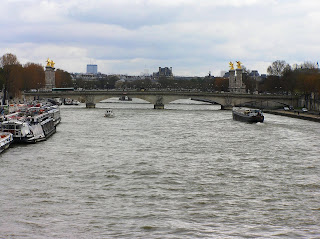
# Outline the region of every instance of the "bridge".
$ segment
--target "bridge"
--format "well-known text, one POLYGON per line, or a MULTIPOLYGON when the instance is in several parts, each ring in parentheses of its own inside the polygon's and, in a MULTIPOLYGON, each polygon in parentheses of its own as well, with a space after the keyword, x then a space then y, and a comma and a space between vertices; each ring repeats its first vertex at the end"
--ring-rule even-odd
POLYGON ((202 92, 186 91, 155 91, 151 90, 143 91, 128 91, 106 90, 84 90, 80 91, 64 91, 30 92, 23 93, 25 99, 29 100, 45 98, 71 98, 71 99, 86 103, 86 108, 94 108, 96 103, 100 102, 107 99, 116 97, 118 98, 124 95, 126 95, 131 98, 138 98, 149 102, 154 105, 154 109, 163 109, 165 105, 176 100, 183 99, 190 99, 200 101, 208 102, 221 105, 221 109, 229 109, 235 106, 244 106, 261 108, 266 109, 271 109, 287 105, 291 105, 297 107, 299 103, 299 96, 275 95, 242 94, 226 92, 224 93, 202 92))

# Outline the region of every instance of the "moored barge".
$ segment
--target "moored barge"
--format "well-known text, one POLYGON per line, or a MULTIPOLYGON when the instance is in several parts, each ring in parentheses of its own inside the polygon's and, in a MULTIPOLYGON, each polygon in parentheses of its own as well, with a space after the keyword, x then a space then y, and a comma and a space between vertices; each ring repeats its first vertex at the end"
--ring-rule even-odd
POLYGON ((13 135, 11 133, 7 132, 0 132, 0 153, 4 151, 5 149, 9 148, 10 145, 13 141, 13 135))
POLYGON ((234 107, 232 110, 233 119, 239 121, 241 121, 251 123, 263 122, 264 121, 264 117, 263 112, 259 109, 240 108, 234 107))
POLYGON ((1 124, 1 132, 7 132, 12 134, 14 143, 34 143, 45 140, 49 137, 56 132, 56 126, 60 121, 60 113, 59 108, 45 107, 30 107, 24 112, 17 112, 3 117, 1 124))

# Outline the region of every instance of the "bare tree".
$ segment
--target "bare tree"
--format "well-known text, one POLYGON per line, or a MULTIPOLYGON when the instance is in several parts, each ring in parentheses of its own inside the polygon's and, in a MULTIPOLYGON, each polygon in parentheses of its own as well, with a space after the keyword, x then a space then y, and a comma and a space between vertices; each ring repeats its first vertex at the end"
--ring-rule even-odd
POLYGON ((301 65, 302 70, 303 69, 308 69, 312 70, 317 69, 317 64, 316 63, 312 63, 312 62, 307 61, 305 62, 301 65))
POLYGON ((24 90, 37 89, 43 88, 45 85, 45 73, 42 65, 28 62, 24 66, 24 74, 23 78, 24 82, 24 90))
POLYGON ((0 67, 4 68, 3 69, 4 79, 4 87, 3 91, 4 91, 2 104, 5 104, 5 101, 7 98, 8 91, 9 93, 11 89, 12 74, 13 75, 15 66, 20 65, 19 61, 18 61, 16 56, 10 53, 7 53, 0 58, 0 67))
POLYGON ((57 69, 55 73, 55 81, 56 87, 72 87, 73 85, 71 77, 71 75, 67 72, 63 70, 59 69, 57 69))
POLYGON ((283 74, 286 68, 290 67, 285 61, 281 60, 278 60, 274 62, 273 61, 272 65, 267 68, 267 71, 269 75, 271 75, 281 77, 283 74))
POLYGON ((0 67, 3 67, 11 65, 16 65, 20 64, 19 61, 18 61, 16 56, 10 53, 8 53, 4 55, 0 58, 0 67))

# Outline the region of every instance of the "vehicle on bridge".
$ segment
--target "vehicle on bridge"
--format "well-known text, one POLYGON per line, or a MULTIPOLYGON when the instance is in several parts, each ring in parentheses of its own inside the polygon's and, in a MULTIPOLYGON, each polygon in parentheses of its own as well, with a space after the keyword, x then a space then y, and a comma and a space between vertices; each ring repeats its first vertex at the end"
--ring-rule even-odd
POLYGON ((131 100, 133 99, 128 96, 124 94, 125 95, 123 95, 120 97, 119 98, 120 101, 133 101, 131 100))
POLYGON ((72 91, 76 90, 72 87, 67 87, 69 88, 52 88, 52 92, 57 92, 68 91, 72 91))

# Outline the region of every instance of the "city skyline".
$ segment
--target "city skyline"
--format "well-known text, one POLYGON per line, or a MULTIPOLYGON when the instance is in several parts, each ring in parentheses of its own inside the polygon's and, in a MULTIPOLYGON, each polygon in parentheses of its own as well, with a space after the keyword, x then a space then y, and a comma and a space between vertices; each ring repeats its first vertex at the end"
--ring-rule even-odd
POLYGON ((49 1, 33 0, 27 2, 20 0, 13 1, 5 0, 1 5, 1 29, 0 50, 2 54, 9 53, 15 54, 22 64, 29 62, 44 64, 48 56, 56 62, 55 67, 70 72, 86 72, 86 64, 99 65, 99 72, 107 74, 119 74, 138 75, 146 70, 151 73, 157 71, 158 67, 172 66, 174 75, 189 76, 206 76, 210 71, 213 76, 219 76, 221 71, 228 71, 230 62, 241 61, 247 69, 258 70, 260 74, 266 73, 267 67, 277 60, 284 60, 291 65, 306 62, 318 62, 319 48, 318 39, 319 33, 318 29, 320 2, 315 0, 242 0, 217 1, 213 0, 177 0, 173 1, 161 0, 144 0, 134 1, 124 0, 103 2, 92 0, 49 1))

